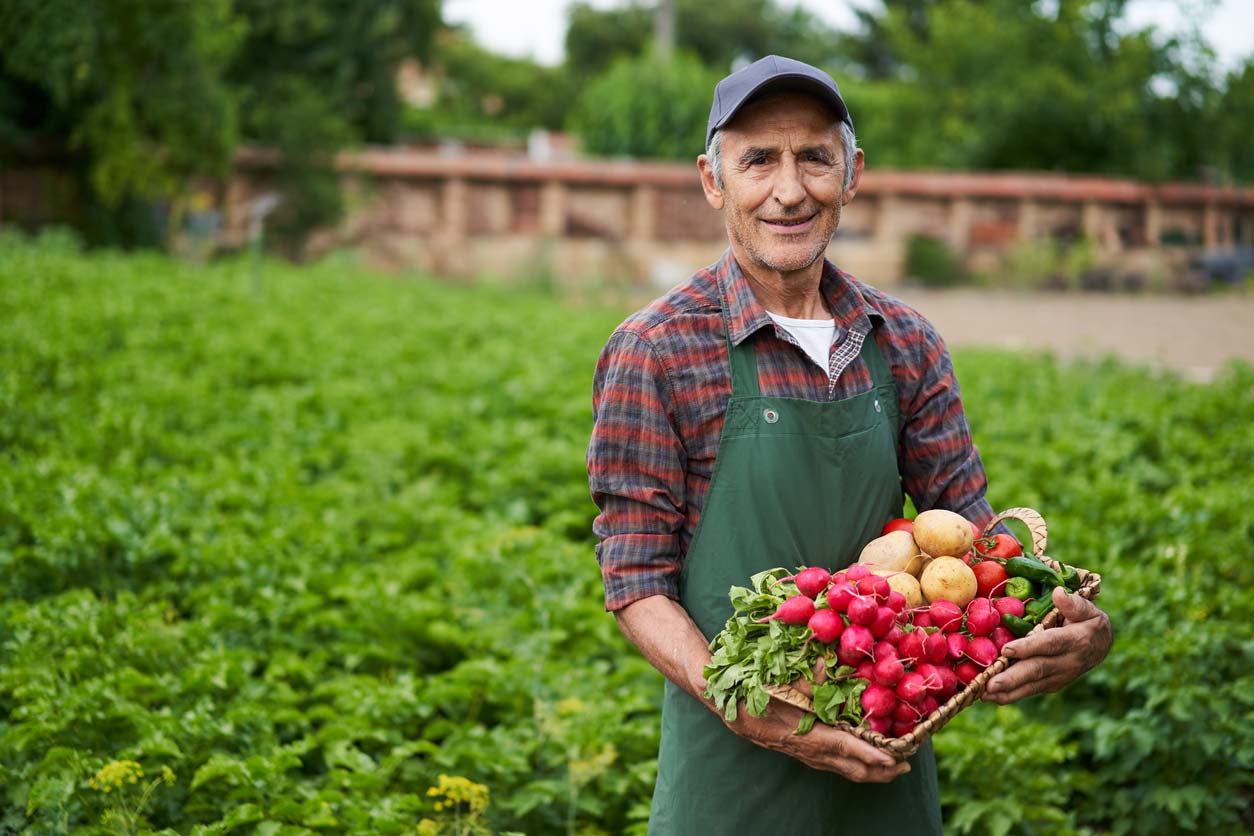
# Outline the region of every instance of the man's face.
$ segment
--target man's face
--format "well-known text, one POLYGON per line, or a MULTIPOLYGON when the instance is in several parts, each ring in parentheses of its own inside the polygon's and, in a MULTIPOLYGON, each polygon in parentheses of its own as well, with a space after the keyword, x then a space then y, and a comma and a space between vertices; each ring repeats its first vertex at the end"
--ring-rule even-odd
POLYGON ((764 269, 784 274, 806 269, 820 259, 839 224, 842 206, 852 197, 853 189, 844 190, 845 165, 837 118, 820 100, 802 93, 784 93, 764 97, 747 105, 722 132, 723 184, 717 202, 711 195, 712 177, 708 179, 706 194, 717 208, 723 208, 733 249, 743 267, 764 269))

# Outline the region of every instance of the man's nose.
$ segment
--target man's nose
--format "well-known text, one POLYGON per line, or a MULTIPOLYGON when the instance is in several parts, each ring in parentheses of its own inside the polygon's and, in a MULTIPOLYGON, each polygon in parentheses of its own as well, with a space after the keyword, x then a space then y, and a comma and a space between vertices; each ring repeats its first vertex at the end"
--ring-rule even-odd
POLYGON ((773 194, 776 200, 783 206, 795 206, 801 204, 805 198, 805 191, 801 178, 801 174, 795 160, 785 160, 778 168, 773 194))

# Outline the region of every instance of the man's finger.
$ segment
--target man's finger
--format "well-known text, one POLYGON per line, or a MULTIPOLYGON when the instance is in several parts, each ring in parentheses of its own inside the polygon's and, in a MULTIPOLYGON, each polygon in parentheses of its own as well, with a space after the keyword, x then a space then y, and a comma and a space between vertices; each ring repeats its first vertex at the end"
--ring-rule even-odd
POLYGON ((1054 604, 1061 612, 1068 622, 1077 622, 1099 617, 1101 613, 1100 609, 1090 601, 1079 594, 1069 593, 1061 587, 1056 587, 1053 596, 1054 604))
POLYGON ((1063 655, 1073 649, 1076 637, 1064 626, 1047 630, 1032 636, 1012 641, 1003 646, 1002 653, 1011 659, 1025 659, 1032 657, 1063 655))
POLYGON ((985 700, 1002 704, 1008 704, 1033 695, 1058 691, 1068 683, 1069 679, 1062 675, 1058 675, 1039 680, 1028 681, 1010 690, 1002 690, 991 694, 986 692, 985 700))

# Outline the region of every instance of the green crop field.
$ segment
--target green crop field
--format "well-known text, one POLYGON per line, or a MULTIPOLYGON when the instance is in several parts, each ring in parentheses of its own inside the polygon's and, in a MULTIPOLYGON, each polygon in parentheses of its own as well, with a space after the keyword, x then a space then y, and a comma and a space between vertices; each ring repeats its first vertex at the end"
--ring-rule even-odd
MULTIPOLYGON (((544 294, 371 275, 344 257, 304 268, 268 263, 257 291, 244 261, 196 267, 153 255, 81 254, 66 239, 0 237, 0 834, 643 834, 654 771, 662 680, 621 637, 602 606, 583 457, 590 426, 590 382, 597 351, 624 311, 576 308, 544 294)), ((1045 357, 963 352, 956 360, 977 443, 989 467, 993 506, 1033 505, 1049 519, 1052 556, 1099 571, 1117 642, 1107 663, 1063 693, 1001 708, 977 704, 940 732, 937 747, 949 831, 993 834, 1230 833, 1250 830, 1254 762, 1254 523, 1254 369, 1236 366, 1206 387, 1111 364, 1061 365, 1045 357)))

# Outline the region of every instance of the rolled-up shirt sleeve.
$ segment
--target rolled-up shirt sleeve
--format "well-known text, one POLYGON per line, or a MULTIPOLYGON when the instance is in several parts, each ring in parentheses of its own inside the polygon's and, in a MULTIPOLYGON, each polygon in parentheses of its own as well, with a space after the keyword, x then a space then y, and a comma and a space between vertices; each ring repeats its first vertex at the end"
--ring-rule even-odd
POLYGON ((676 428, 675 401, 666 372, 654 349, 639 333, 620 330, 612 335, 598 361, 593 386, 594 425, 586 459, 592 498, 600 510, 592 528, 599 541, 596 552, 604 583, 606 610, 618 610, 637 600, 660 594, 678 600, 678 579, 681 566, 680 533, 685 521, 684 489, 686 460, 683 445, 676 428))
POLYGON ((937 508, 951 510, 984 527, 995 515, 986 499, 987 480, 982 460, 973 442, 950 356, 941 336, 924 319, 921 340, 910 347, 910 354, 918 353, 906 367, 894 368, 894 374, 902 388, 901 396, 903 415, 899 444, 901 473, 904 487, 919 511, 937 508))

